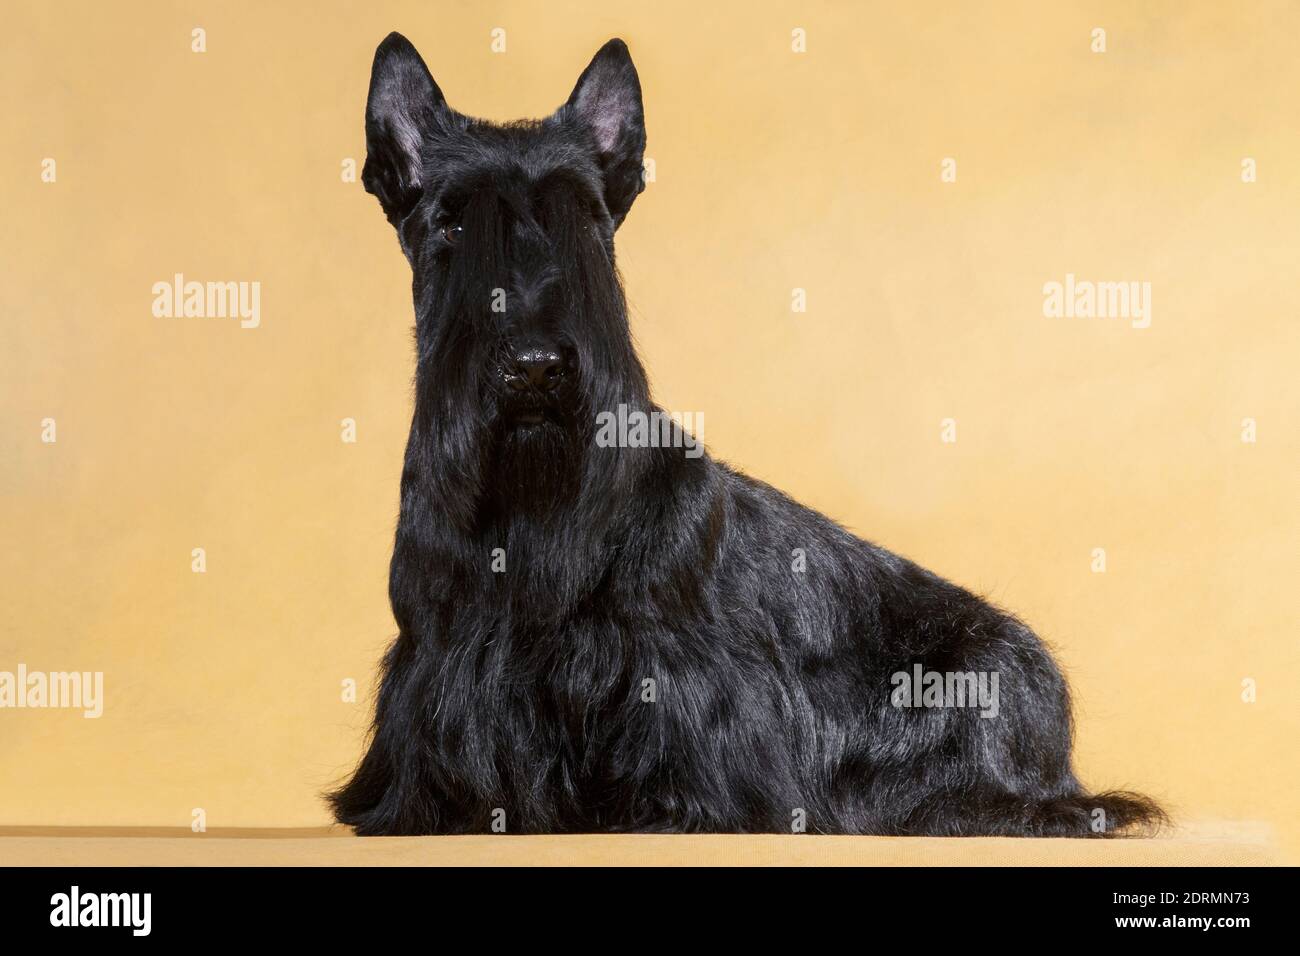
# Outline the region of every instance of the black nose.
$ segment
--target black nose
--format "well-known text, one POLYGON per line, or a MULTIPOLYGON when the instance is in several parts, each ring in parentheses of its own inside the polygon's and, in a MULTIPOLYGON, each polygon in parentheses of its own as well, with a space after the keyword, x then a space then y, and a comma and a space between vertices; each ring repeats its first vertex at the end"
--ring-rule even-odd
POLYGON ((507 377, 511 388, 522 391, 531 387, 543 391, 552 390, 559 384, 564 374, 564 362, 562 356, 556 350, 549 348, 527 348, 518 352, 513 359, 513 373, 507 377))

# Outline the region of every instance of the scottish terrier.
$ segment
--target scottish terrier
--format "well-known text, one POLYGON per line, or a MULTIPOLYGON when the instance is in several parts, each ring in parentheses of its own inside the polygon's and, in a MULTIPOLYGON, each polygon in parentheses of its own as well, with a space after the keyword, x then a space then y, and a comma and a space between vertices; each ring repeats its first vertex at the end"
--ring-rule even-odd
POLYGON ((351 780, 329 795, 337 819, 361 834, 667 832, 1082 836, 1135 832, 1163 819, 1152 800, 1123 791, 1088 795, 1072 772, 1068 686, 1041 641, 1018 619, 678 440, 639 447, 595 442, 597 416, 616 410, 657 413, 632 341, 612 239, 642 189, 645 131, 639 78, 624 42, 613 39, 597 52, 565 104, 545 120, 494 124, 454 112, 411 43, 392 33, 376 52, 367 103, 364 187, 377 197, 412 268, 417 354, 413 419, 405 456, 389 594, 399 633, 384 660, 371 741, 351 780))

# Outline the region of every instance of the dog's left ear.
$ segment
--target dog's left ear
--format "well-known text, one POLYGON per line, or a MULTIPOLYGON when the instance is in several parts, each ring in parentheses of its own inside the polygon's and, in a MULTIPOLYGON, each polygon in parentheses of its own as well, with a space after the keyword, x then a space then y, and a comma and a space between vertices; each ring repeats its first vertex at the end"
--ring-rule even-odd
POLYGON ((616 226, 621 224, 637 195, 644 189, 643 156, 646 138, 641 90, 638 75, 626 45, 621 39, 611 39, 598 52, 580 77, 569 99, 560 111, 565 119, 582 124, 591 134, 604 175, 606 204, 616 226))
POLYGON ((424 186, 421 180, 421 150, 446 111, 445 98, 415 48, 405 37, 394 31, 381 43, 375 54, 367 102, 365 124, 367 152, 362 178, 366 190, 378 198, 389 221, 397 227, 420 199, 424 186))

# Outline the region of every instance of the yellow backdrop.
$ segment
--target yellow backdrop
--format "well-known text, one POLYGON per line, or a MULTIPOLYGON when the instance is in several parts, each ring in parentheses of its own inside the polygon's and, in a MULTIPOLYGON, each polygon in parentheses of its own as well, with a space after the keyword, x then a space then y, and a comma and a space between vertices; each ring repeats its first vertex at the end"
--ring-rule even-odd
POLYGON ((1076 692, 1078 764, 1086 783, 1148 790, 1183 817, 1270 820, 1296 852, 1298 700, 1295 586, 1300 180, 1300 12, 1278 3, 602 3, 8 3, 0 47, 0 168, 6 213, 0 235, 0 492, 2 496, 0 671, 103 671, 103 711, 0 709, 0 824, 188 825, 201 807, 208 826, 304 826, 329 820, 318 794, 359 757, 377 660, 394 632, 385 591, 413 369, 409 269, 374 199, 346 174, 364 159, 363 108, 373 47, 394 28, 415 42, 454 107, 493 119, 544 115, 562 102, 598 45, 616 34, 628 40, 644 86, 653 176, 617 243, 641 352, 664 407, 704 412, 711 451, 885 545, 1021 613, 1056 649, 1076 692), (258 320, 156 316, 154 284, 184 280, 260 283, 258 320), (1047 283, 1150 282, 1148 318, 1049 317, 1047 283))

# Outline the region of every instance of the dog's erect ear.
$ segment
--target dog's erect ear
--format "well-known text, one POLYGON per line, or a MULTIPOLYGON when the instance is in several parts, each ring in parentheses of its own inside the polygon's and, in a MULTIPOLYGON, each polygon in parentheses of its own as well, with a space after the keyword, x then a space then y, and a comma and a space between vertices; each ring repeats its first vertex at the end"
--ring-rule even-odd
POLYGON ((414 207, 422 194, 421 171, 421 148, 437 122, 439 113, 446 109, 444 97, 417 51, 407 39, 394 31, 377 48, 372 69, 365 119, 367 154, 362 177, 366 190, 377 197, 389 221, 396 226, 414 207))
POLYGON ((566 119, 583 124, 592 134, 604 175, 607 206, 616 226, 622 222, 636 197, 644 188, 642 163, 646 139, 640 82, 626 45, 621 39, 612 39, 601 48, 580 77, 568 101, 562 109, 566 119))

